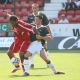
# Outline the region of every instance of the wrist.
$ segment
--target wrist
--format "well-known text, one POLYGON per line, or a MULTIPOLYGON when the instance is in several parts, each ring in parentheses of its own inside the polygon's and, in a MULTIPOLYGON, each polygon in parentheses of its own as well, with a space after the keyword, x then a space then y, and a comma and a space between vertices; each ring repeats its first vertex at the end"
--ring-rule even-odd
POLYGON ((45 39, 42 37, 41 35, 41 39, 45 39))

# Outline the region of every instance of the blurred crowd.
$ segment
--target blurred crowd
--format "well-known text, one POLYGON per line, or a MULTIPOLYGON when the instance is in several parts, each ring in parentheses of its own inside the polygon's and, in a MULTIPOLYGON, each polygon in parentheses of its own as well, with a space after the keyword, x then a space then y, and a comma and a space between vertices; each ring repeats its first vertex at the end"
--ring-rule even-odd
POLYGON ((0 0, 0 4, 12 4, 12 0, 0 0))
POLYGON ((80 0, 68 0, 66 1, 68 2, 62 3, 62 10, 75 10, 80 8, 80 0))

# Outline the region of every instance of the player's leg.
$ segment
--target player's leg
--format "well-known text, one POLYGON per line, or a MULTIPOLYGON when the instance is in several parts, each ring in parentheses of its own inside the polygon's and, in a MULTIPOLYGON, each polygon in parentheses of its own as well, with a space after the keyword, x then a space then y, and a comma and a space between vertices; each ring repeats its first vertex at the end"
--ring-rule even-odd
POLYGON ((31 61, 30 68, 34 68, 34 56, 33 54, 30 58, 30 63, 31 61))
POLYGON ((40 56, 48 65, 54 72, 56 74, 65 74, 63 73, 65 72, 57 71, 52 61, 49 60, 45 53, 45 52, 43 48, 40 52, 40 56))
POLYGON ((24 55, 24 60, 23 63, 25 72, 24 70, 24 76, 27 76, 28 70, 28 58, 32 56, 32 54, 34 54, 36 50, 36 46, 34 45, 38 45, 36 43, 36 41, 35 41, 31 43, 28 48, 26 53, 24 55))
POLYGON ((29 57, 33 55, 31 53, 27 51, 24 55, 24 62, 23 60, 24 71, 23 76, 29 76, 29 72, 28 69, 29 71, 28 65, 29 67, 29 57))
MULTIPOLYGON (((15 57, 14 53, 15 53, 19 50, 19 46, 14 43, 16 42, 13 42, 9 48, 7 52, 7 54, 12 62, 12 59, 16 58, 15 57)), ((14 65, 15 67, 11 72, 13 73, 20 69, 19 63, 18 65, 14 65)))
POLYGON ((22 43, 20 47, 20 50, 19 55, 20 59, 23 72, 24 72, 24 68, 23 64, 24 58, 24 54, 26 53, 26 49, 27 49, 30 43, 26 41, 22 42, 22 43))
POLYGON ((49 53, 47 45, 47 40, 44 45, 43 45, 46 53, 47 55, 48 57, 49 55, 49 53))

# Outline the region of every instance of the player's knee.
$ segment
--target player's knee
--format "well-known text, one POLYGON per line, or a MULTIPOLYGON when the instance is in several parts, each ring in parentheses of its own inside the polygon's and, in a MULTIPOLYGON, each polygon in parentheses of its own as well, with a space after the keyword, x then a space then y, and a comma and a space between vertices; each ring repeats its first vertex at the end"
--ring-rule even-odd
POLYGON ((24 53, 21 53, 20 51, 19 56, 22 60, 24 57, 24 53))
POLYGON ((8 52, 7 50, 7 55, 9 56, 15 54, 13 52, 9 50, 8 52))
POLYGON ((24 55, 24 57, 29 57, 33 55, 31 53, 27 51, 24 55))

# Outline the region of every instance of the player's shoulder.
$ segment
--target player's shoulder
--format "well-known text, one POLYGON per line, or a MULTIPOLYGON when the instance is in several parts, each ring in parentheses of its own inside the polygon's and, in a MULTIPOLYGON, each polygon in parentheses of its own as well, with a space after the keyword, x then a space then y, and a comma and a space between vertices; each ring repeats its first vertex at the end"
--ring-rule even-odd
POLYGON ((41 28, 46 28, 46 26, 45 25, 41 25, 41 28))
POLYGON ((45 30, 47 29, 47 27, 43 25, 42 24, 40 28, 39 26, 40 29, 45 30))
POLYGON ((33 13, 31 13, 27 16, 34 16, 33 13))
POLYGON ((41 12, 38 14, 44 15, 45 15, 45 14, 41 12))

